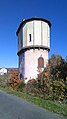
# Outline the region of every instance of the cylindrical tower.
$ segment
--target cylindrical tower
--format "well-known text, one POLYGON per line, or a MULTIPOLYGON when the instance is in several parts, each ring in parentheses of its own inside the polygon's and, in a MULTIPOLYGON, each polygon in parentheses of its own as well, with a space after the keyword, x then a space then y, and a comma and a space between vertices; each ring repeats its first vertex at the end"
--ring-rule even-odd
POLYGON ((29 18, 31 19, 27 19, 23 20, 18 29, 16 33, 18 37, 18 53, 17 53, 19 57, 19 78, 25 79, 29 80, 33 78, 36 78, 38 73, 42 71, 43 71, 44 67, 45 68, 48 61, 48 52, 50 49, 50 29, 51 25, 50 21, 47 20, 42 18, 29 18))

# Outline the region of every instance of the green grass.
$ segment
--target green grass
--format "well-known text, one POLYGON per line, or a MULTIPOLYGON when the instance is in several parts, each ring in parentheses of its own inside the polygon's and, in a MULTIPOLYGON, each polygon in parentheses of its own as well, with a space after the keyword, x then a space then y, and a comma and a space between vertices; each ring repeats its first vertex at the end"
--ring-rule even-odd
POLYGON ((61 115, 67 116, 67 104, 63 104, 61 103, 48 100, 45 100, 38 97, 33 96, 29 94, 16 91, 10 88, 5 87, 7 88, 0 87, 0 90, 3 91, 8 92, 6 93, 11 94, 24 99, 35 104, 48 110, 54 112, 58 114, 63 114, 61 115))

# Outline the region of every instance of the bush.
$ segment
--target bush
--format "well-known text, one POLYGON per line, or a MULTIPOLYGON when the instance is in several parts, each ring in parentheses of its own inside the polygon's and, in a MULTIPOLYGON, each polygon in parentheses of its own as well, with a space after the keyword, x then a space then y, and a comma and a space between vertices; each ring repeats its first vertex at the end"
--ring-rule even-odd
POLYGON ((36 80, 33 79, 32 81, 32 79, 29 81, 28 82, 26 85, 26 92, 33 95, 38 96, 44 99, 46 99, 58 101, 62 102, 63 101, 64 103, 64 99, 66 102, 65 94, 64 96, 65 92, 65 84, 63 79, 56 80, 55 78, 55 80, 47 78, 47 76, 46 78, 44 74, 44 78, 42 74, 41 73, 38 77, 38 79, 36 80))
POLYGON ((0 75, 0 86, 1 86, 5 87, 9 85, 8 83, 10 78, 8 74, 6 75, 7 74, 3 75, 0 75))
POLYGON ((17 90, 18 91, 22 92, 25 86, 24 82, 22 82, 18 85, 17 90))
POLYGON ((33 95, 37 95, 38 94, 37 83, 35 79, 32 79, 28 81, 25 87, 26 91, 26 92, 30 94, 31 93, 33 95))

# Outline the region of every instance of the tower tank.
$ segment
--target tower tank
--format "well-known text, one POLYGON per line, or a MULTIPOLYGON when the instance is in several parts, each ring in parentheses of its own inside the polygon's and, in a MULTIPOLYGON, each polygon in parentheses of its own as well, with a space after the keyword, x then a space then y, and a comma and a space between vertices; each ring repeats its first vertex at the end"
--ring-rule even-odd
POLYGON ((50 29, 51 25, 50 21, 47 20, 42 18, 31 18, 29 19, 24 19, 21 23, 16 33, 18 37, 18 53, 17 53, 19 57, 19 79, 21 79, 22 77, 22 79, 27 81, 31 79, 36 78, 38 73, 43 71, 46 66, 46 65, 48 62, 48 53, 50 49, 50 29))

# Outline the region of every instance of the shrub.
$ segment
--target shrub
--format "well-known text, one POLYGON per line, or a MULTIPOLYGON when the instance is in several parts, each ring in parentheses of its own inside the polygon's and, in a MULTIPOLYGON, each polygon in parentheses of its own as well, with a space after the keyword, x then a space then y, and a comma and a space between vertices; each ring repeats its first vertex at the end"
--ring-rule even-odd
POLYGON ((18 85, 17 90, 18 91, 22 92, 25 86, 25 83, 23 81, 18 85))
POLYGON ((35 79, 32 79, 28 81, 25 87, 26 88, 26 92, 29 93, 31 93, 33 95, 37 95, 38 92, 37 87, 37 83, 35 79))

